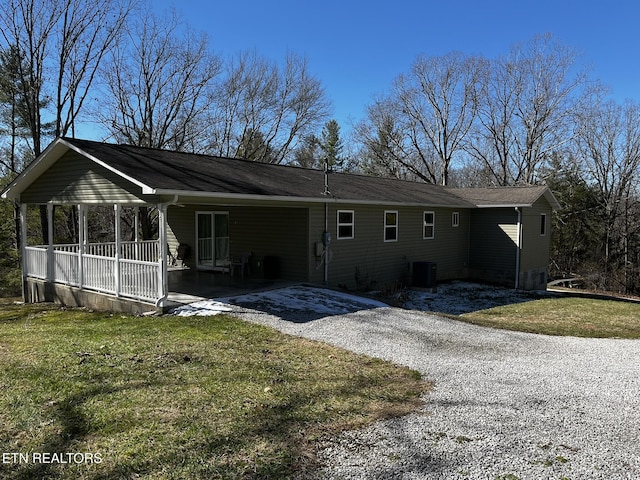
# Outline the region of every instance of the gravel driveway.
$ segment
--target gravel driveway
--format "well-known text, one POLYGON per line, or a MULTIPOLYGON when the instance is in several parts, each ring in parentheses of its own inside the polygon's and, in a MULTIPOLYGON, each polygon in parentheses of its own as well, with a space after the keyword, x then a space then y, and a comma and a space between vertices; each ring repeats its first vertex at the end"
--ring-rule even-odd
POLYGON ((333 316, 311 316, 305 319, 299 312, 275 315, 235 306, 236 314, 250 321, 271 326, 288 333, 322 341, 354 351, 389 360, 416 369, 428 380, 434 381, 435 387, 425 398, 424 410, 406 417, 378 423, 367 429, 347 433, 327 444, 321 454, 321 460, 327 465, 315 478, 355 479, 640 479, 640 341, 545 336, 489 329, 413 311, 391 308, 373 308, 369 307, 354 312, 333 316))

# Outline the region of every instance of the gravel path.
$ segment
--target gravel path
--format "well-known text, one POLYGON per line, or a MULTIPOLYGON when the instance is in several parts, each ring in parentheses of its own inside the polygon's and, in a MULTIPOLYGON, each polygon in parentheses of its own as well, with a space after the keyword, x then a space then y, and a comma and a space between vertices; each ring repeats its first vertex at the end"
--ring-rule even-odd
MULTIPOLYGON (((196 303, 176 309, 175 315, 212 314, 226 312, 284 331, 409 366, 421 372, 424 378, 435 382, 435 388, 424 397, 425 408, 416 414, 378 423, 367 429, 347 433, 326 443, 320 457, 326 466, 314 479, 640 479, 640 341, 543 336, 484 328, 415 311, 392 308, 378 302, 326 290, 299 286, 285 289, 196 303)), ((463 284, 451 286, 452 291, 413 300, 420 302, 449 302, 457 308, 464 302, 495 300, 495 296, 509 295, 509 303, 520 301, 509 292, 496 292, 463 284), (471 289, 473 294, 465 295, 459 289, 471 289)))
POLYGON ((421 372, 425 379, 435 381, 435 388, 425 398, 425 410, 409 416, 378 423, 367 429, 347 433, 327 444, 320 459, 327 465, 315 478, 353 479, 640 479, 640 341, 552 337, 504 331, 475 326, 418 312, 391 308, 372 308, 341 315, 304 318, 299 312, 278 316, 235 307, 236 313, 248 320, 274 327, 284 332, 318 340, 408 366, 421 372))

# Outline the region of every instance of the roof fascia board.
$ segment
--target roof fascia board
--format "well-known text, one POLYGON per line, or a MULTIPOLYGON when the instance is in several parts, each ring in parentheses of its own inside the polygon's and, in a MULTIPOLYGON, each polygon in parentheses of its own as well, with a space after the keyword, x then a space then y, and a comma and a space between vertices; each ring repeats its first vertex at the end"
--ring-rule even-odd
POLYGON ((387 201, 345 199, 329 196, 324 198, 316 197, 297 197, 270 195, 224 193, 193 191, 183 191, 156 189, 152 189, 146 193, 165 196, 194 197, 221 199, 259 201, 295 202, 312 203, 330 203, 391 206, 424 207, 457 208, 475 208, 473 204, 463 205, 459 205, 428 203, 387 201))
POLYGON ((544 190, 543 195, 550 204, 554 210, 561 210, 562 206, 553 193, 550 188, 547 187, 545 191, 544 190))

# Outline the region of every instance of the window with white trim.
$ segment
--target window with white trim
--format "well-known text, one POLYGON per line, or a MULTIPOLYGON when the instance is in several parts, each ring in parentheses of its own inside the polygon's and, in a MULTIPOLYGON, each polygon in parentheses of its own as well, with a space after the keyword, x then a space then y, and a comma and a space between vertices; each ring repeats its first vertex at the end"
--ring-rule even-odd
POLYGON ((337 239, 354 239, 354 210, 337 210, 337 239))
POLYGON ((431 211, 425 211, 423 217, 423 239, 433 239, 435 235, 435 212, 431 211))
POLYGON ((540 216, 540 235, 545 237, 547 228, 547 223, 546 219, 547 215, 544 213, 543 212, 540 216))
POLYGON ((384 211, 384 242, 394 242, 398 240, 398 211, 384 211))
POLYGON ((452 212, 452 227, 458 227, 459 225, 459 218, 460 220, 459 212, 452 212))

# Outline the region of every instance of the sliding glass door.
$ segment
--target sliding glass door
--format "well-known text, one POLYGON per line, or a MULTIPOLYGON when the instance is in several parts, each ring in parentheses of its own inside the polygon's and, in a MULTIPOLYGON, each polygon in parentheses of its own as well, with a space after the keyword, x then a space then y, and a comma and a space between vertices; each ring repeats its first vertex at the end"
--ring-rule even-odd
POLYGON ((228 212, 196 212, 196 240, 197 250, 196 254, 197 262, 197 267, 201 269, 223 270, 229 268, 229 227, 228 212))

